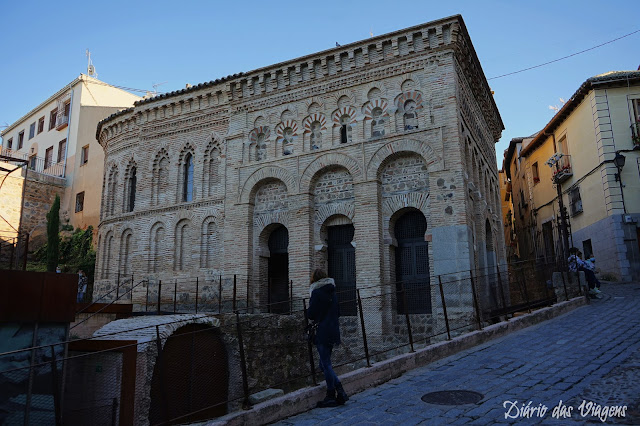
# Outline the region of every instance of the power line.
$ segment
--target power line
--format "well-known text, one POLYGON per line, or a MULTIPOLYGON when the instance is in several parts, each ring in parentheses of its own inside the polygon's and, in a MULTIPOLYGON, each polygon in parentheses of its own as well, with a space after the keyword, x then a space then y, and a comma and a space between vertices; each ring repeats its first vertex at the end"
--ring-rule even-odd
POLYGON ((614 42, 640 32, 640 29, 622 36, 595 46, 589 48, 563 57, 553 60, 537 65, 526 68, 520 70, 489 78, 486 80, 491 80, 500 78, 520 73, 526 71, 544 66, 578 55, 598 48, 614 42))

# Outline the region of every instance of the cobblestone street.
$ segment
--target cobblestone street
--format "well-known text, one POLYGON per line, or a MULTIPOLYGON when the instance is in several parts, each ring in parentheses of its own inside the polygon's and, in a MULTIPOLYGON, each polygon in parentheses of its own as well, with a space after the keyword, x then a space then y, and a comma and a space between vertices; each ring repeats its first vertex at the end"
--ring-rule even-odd
POLYGON ((283 420, 279 425, 353 424, 474 424, 519 423, 565 424, 570 420, 579 423, 602 423, 601 418, 607 423, 640 424, 640 283, 624 284, 604 283, 602 298, 565 315, 462 352, 408 373, 394 380, 352 396, 346 406, 315 410, 283 420), (420 398, 426 393, 448 390, 466 390, 480 393, 483 397, 478 404, 452 405, 425 404, 420 398), (611 416, 603 411, 604 406, 628 406, 621 417, 621 409, 613 412, 619 417, 611 416), (555 419, 553 413, 560 403, 565 407, 561 413, 571 417, 555 419), (529 408, 547 407, 546 411, 521 409, 530 403, 529 408), (505 419, 507 412, 512 418, 505 419))

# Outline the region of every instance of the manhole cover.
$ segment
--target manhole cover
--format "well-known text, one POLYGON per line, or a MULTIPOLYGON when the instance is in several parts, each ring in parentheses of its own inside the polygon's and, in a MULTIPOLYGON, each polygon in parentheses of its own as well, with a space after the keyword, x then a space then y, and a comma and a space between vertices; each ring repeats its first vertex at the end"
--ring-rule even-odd
POLYGON ((422 401, 432 404, 445 405, 453 405, 476 404, 485 397, 478 392, 462 390, 449 390, 447 391, 440 391, 428 393, 422 396, 422 401))

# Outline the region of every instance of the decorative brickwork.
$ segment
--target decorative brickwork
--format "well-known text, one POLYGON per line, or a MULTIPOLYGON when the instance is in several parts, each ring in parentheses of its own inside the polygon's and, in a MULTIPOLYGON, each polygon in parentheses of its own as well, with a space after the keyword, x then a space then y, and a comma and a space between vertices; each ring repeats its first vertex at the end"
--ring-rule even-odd
MULTIPOLYGON (((276 264, 268 244, 270 234, 283 226, 289 231, 286 262, 293 297, 307 296, 310 272, 317 267, 327 268, 335 251, 328 239, 333 226, 353 233, 353 240, 342 247, 350 263, 356 284, 367 295, 367 286, 396 281, 394 223, 406 213, 420 212, 427 225, 421 250, 428 250, 428 273, 433 284, 438 275, 480 267, 495 268, 505 262, 499 210, 494 142, 498 140, 503 126, 460 16, 455 16, 251 72, 204 84, 137 103, 135 107, 108 118, 99 125, 98 138, 106 153, 105 193, 97 269, 110 269, 96 285, 109 289, 108 275, 116 273, 115 255, 127 251, 131 268, 152 279, 164 279, 237 274, 252 282, 252 288, 238 288, 238 299, 247 297, 255 304, 267 301, 269 275, 276 264), (134 211, 118 215, 110 206, 122 202, 122 176, 134 151, 138 182, 134 211), (192 200, 184 198, 186 159, 187 151, 193 162, 192 200), (122 237, 124 229, 130 229, 134 237, 130 246, 122 237)), ((396 319, 391 313, 372 327, 385 328, 396 319)), ((433 316, 423 320, 426 331, 440 312, 433 303, 433 316)), ((461 306, 469 307, 470 298, 460 295, 461 306)), ((133 299, 144 297, 141 289, 133 299)))

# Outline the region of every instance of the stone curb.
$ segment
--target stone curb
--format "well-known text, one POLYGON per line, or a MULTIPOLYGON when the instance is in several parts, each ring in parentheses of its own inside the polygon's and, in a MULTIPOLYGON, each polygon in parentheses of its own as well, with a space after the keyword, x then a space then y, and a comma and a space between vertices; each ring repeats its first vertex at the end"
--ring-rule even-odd
MULTIPOLYGON (((489 341, 554 318, 587 304, 586 298, 582 296, 548 307, 542 308, 531 313, 496 324, 454 338, 450 341, 440 342, 412 353, 403 354, 375 364, 371 367, 359 369, 339 377, 348 394, 355 394, 398 377, 406 372, 489 341)), ((232 413, 207 423, 206 426, 237 425, 255 425, 272 423, 310 410, 316 407, 316 402, 323 398, 326 390, 324 385, 301 389, 258 404, 249 410, 232 413)))

